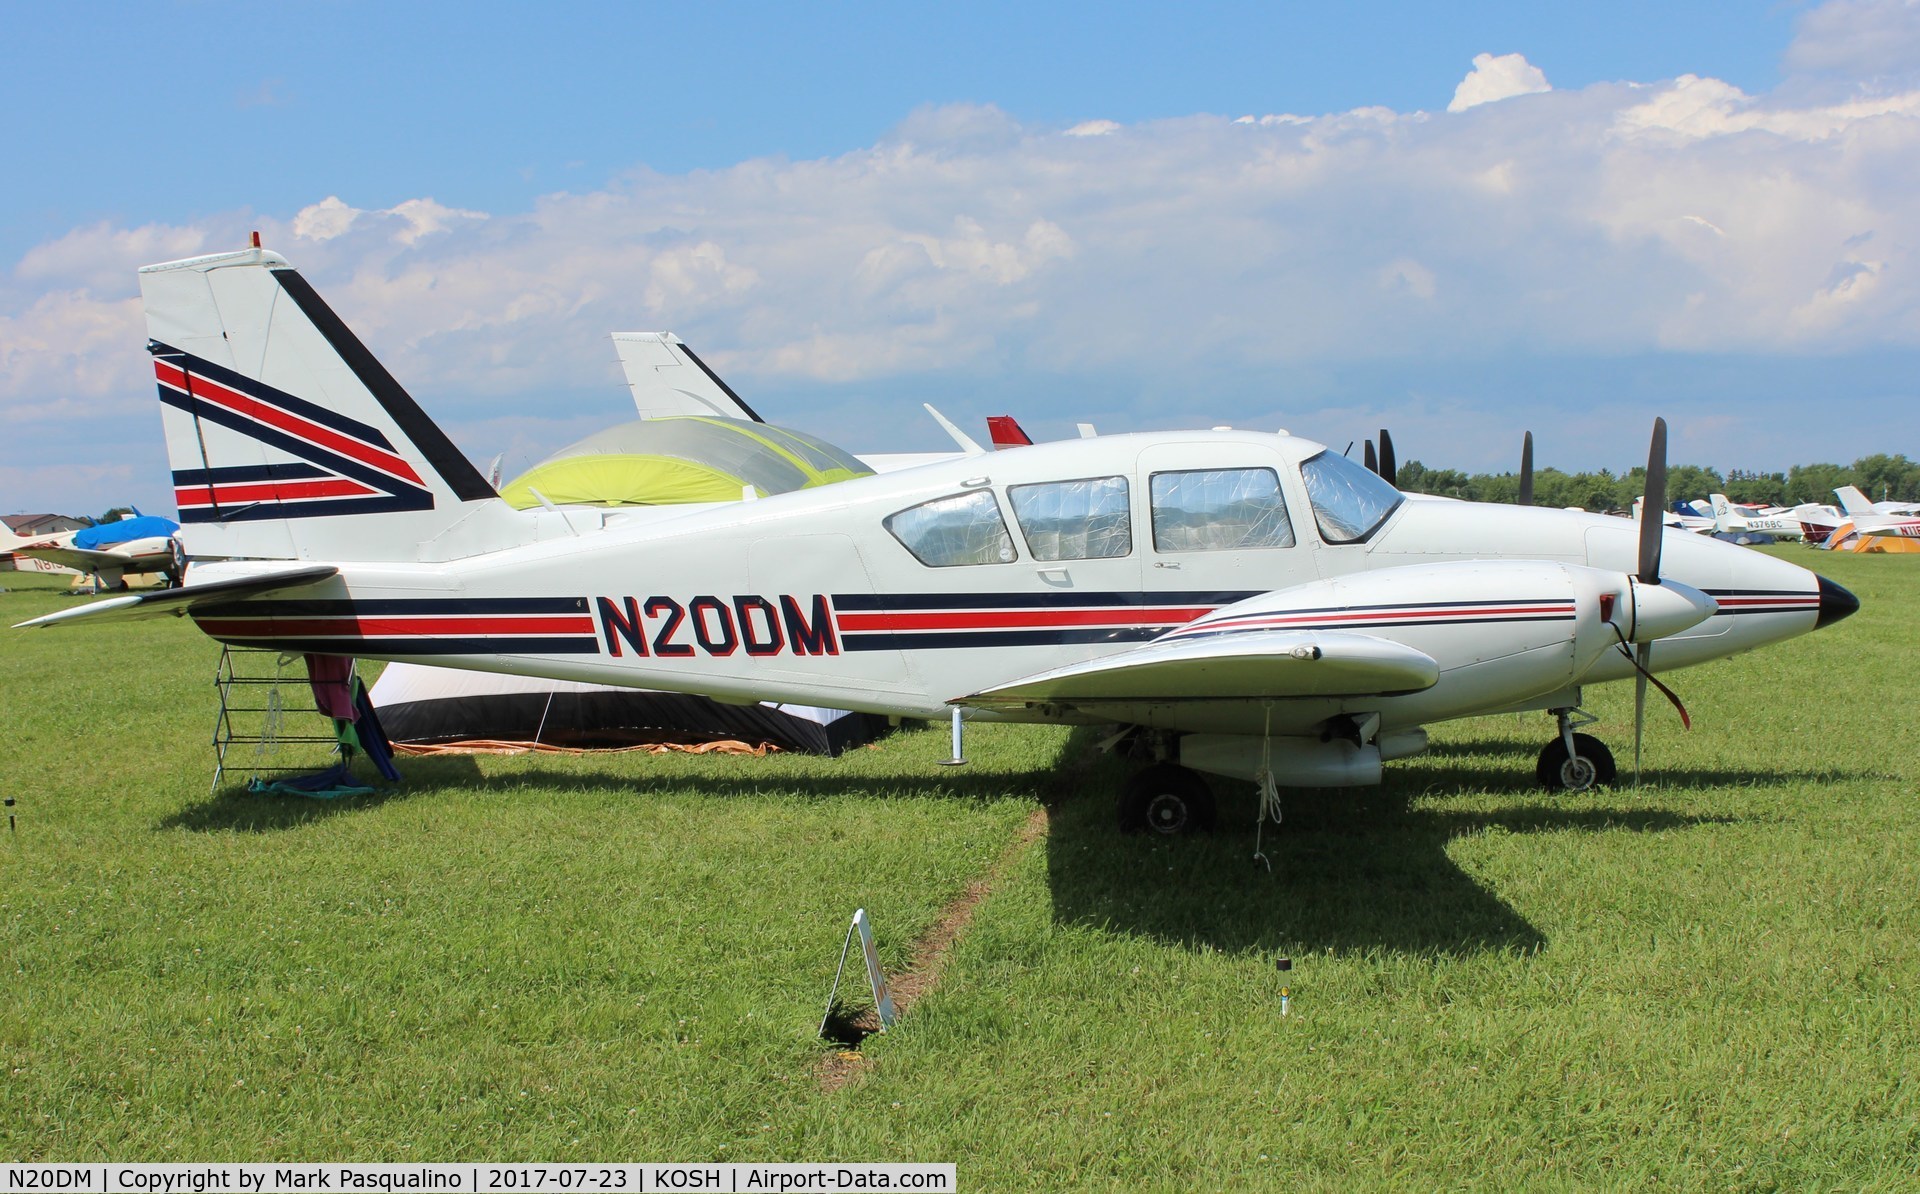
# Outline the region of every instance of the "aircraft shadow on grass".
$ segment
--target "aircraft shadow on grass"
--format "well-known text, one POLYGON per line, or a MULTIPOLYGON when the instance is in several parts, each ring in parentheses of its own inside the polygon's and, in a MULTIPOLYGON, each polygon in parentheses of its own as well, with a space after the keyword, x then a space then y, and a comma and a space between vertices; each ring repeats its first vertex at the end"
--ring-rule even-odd
MULTIPOLYGON (((1733 816, 1687 814, 1649 807, 1594 806, 1591 799, 1557 798, 1532 789, 1532 767, 1491 763, 1483 768, 1404 766, 1390 770, 1385 784, 1372 788, 1283 791, 1284 822, 1264 825, 1258 840, 1267 864, 1254 860, 1256 803, 1250 784, 1218 780, 1219 824, 1213 833, 1185 838, 1121 837, 1115 829, 1115 799, 1124 775, 1118 763, 1085 763, 1088 797, 1053 807, 1047 849, 1055 922, 1141 935, 1177 946, 1235 953, 1395 952, 1444 957, 1491 951, 1536 951, 1548 945, 1545 936, 1502 898, 1457 866, 1446 850, 1453 839, 1495 827, 1513 833, 1574 831, 1651 833, 1736 822, 1733 816), (1514 790, 1513 803, 1494 810, 1414 807, 1424 793, 1514 790)), ((1738 782, 1723 777, 1686 775, 1688 784, 1738 782)))
MULTIPOLYGON (((328 801, 251 795, 237 785, 163 820, 162 828, 270 833, 444 789, 575 791, 590 787, 629 788, 637 799, 674 795, 723 799, 800 792, 814 798, 999 800, 1030 798, 1049 807, 1048 876, 1056 922, 1142 935, 1177 946, 1241 953, 1382 950, 1443 957, 1544 948, 1546 937, 1505 901, 1459 867, 1447 854, 1451 840, 1493 827, 1513 833, 1568 831, 1652 833, 1735 822, 1732 816, 1686 814, 1644 805, 1595 804, 1596 798, 1555 798, 1532 788, 1532 767, 1504 745, 1441 747, 1432 762, 1395 766, 1378 788, 1285 791, 1283 825, 1265 825, 1259 842, 1272 870, 1253 860, 1255 802, 1250 784, 1219 780, 1219 829, 1193 838, 1122 836, 1116 826, 1116 799, 1126 771, 1117 760, 1092 752, 1098 730, 1069 735, 1051 764, 1031 770, 983 766, 906 771, 878 783, 872 774, 679 774, 667 778, 612 760, 598 774, 536 765, 484 774, 478 759, 456 756, 403 759, 404 783, 381 786, 370 796, 328 801), (1512 802, 1500 808, 1448 809, 1419 798, 1455 792, 1513 792, 1512 802)), ((1792 781, 1776 772, 1658 770, 1649 773, 1660 784, 1692 787, 1792 781)))
MULTIPOLYGON (((373 794, 325 799, 248 792, 243 768, 234 768, 233 779, 206 799, 162 818, 156 825, 161 829, 181 829, 197 832, 270 832, 297 828, 337 816, 371 809, 393 800, 449 788, 469 789, 505 785, 506 781, 497 777, 490 782, 472 756, 444 756, 400 760, 403 778, 398 784, 372 780, 373 794)), ((355 773, 364 777, 364 765, 355 773)))

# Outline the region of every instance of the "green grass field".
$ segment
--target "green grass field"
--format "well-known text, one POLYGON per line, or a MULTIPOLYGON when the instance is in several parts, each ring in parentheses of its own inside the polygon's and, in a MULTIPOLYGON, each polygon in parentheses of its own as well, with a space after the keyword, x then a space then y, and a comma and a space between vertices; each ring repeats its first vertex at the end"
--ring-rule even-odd
MULTIPOLYGON (((967 769, 942 768, 944 729, 905 734, 842 759, 615 756, 402 760, 408 782, 364 800, 322 803, 209 792, 216 647, 178 620, 57 633, 0 631, 0 793, 17 797, 18 831, 0 842, 0 1156, 60 1160, 911 1160, 956 1162, 965 1188, 1914 1188, 1920 1167, 1920 810, 1910 727, 1920 709, 1913 659, 1920 560, 1777 550, 1853 588, 1864 608, 1846 623, 1771 651, 1669 676, 1696 715, 1691 734, 1654 698, 1646 784, 1557 799, 1532 789, 1533 756, 1552 725, 1543 714, 1440 725, 1431 754, 1392 766, 1381 788, 1287 794, 1285 827, 1265 837, 1272 873, 1253 864, 1252 793, 1224 784, 1220 831, 1174 842, 1119 837, 1112 827, 1119 765, 1088 753, 1093 736, 1031 726, 975 729, 967 769), (930 991, 894 1031, 868 1040, 855 1081, 823 1090, 817 1026, 848 914, 867 906, 892 969, 971 882, 991 871, 1043 803, 1049 830, 1006 869, 930 991)), ((8 625, 73 600, 3 573, 0 618, 8 625)), ((1631 687, 1589 691, 1624 768, 1630 755, 1631 687)))

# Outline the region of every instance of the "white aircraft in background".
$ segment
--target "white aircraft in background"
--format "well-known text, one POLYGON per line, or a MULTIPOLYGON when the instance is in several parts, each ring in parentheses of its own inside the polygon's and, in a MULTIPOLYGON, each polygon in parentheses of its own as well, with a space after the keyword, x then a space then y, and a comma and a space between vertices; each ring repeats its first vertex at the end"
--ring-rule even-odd
POLYGON ((0 525, 0 562, 11 561, 17 570, 47 573, 76 574, 78 570, 32 557, 16 557, 14 553, 17 548, 34 544, 43 544, 51 541, 63 541, 70 537, 70 532, 60 532, 52 535, 32 536, 21 536, 0 525))
MULTIPOLYGON (((673 332, 616 332, 611 335, 638 413, 642 419, 698 415, 766 422, 673 332)), ((880 473, 956 458, 955 452, 857 454, 855 458, 880 473)), ((977 447, 930 407, 926 408, 959 443, 963 452, 977 447)))
POLYGON ((1856 511, 1899 516, 1920 516, 1920 503, 1911 503, 1891 501, 1872 502, 1857 486, 1846 486, 1834 491, 1841 500, 1848 514, 1856 511))
POLYGON ((1851 485, 1835 488, 1846 520, 1858 534, 1909 537, 1920 537, 1920 517, 1883 513, 1856 487, 1851 485))
MULTIPOLYGON (((1665 527, 1686 531, 1693 534, 1711 535, 1715 528, 1715 519, 1710 516, 1686 515, 1674 510, 1662 508, 1660 520, 1665 527)), ((1635 498, 1632 507, 1632 517, 1635 522, 1642 521, 1645 502, 1644 498, 1635 498)))
POLYGON ((1756 533, 1794 539, 1802 538, 1804 530, 1801 520, 1787 512, 1763 513, 1736 506, 1723 494, 1715 493, 1710 495, 1711 507, 1714 513, 1716 533, 1736 535, 1756 533))
POLYGON ((118 520, 53 535, 23 539, 10 535, 12 542, 0 547, 19 557, 36 559, 94 576, 101 587, 124 588, 127 574, 165 573, 175 580, 184 568, 184 562, 173 536, 179 525, 160 516, 140 515, 137 511, 118 520))
MULTIPOLYGON (((1383 762, 1421 753, 1433 722, 1498 712, 1545 709, 1557 720, 1535 774, 1556 790, 1608 782, 1615 770, 1606 746, 1574 730, 1585 685, 1636 678, 1636 752, 1648 671, 1692 666, 1794 637, 1848 616, 1859 604, 1843 588, 1785 561, 1658 525, 1547 509, 1407 500, 1392 485, 1320 444, 1283 433, 1204 431, 1102 436, 1007 449, 746 501, 628 510, 619 515, 508 506, 298 273, 277 255, 257 248, 146 267, 139 275, 175 486, 184 492, 247 490, 246 503, 182 504, 191 563, 184 590, 109 599, 23 623, 37 627, 160 615, 186 616, 221 642, 690 692, 737 700, 771 699, 926 719, 961 709, 974 719, 1115 725, 1146 766, 1126 783, 1122 823, 1168 833, 1207 823, 1214 805, 1202 772, 1276 785, 1349 786, 1379 782, 1383 762)), ((1646 485, 1656 510, 1665 503, 1665 424, 1657 420, 1646 485)))

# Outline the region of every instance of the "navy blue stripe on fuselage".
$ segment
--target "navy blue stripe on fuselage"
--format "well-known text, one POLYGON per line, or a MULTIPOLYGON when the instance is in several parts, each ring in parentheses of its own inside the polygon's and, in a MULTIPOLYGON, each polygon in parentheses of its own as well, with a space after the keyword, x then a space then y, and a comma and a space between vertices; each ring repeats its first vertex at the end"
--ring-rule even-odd
POLYGON ((451 638, 400 637, 392 638, 290 638, 225 635, 215 636, 218 641, 238 646, 266 646, 289 652, 376 657, 469 655, 479 657, 508 654, 543 655, 594 655, 600 653, 600 645, 596 636, 551 636, 451 638))
POLYGON ((976 609, 1083 608, 1142 606, 1225 606, 1260 595, 1264 591, 1130 592, 995 593, 991 594, 948 593, 942 594, 836 594, 831 597, 836 612, 892 612, 912 610, 976 609))
POLYGON ((850 652, 885 650, 905 651, 989 647, 1070 645, 1081 644, 1126 644, 1150 641, 1167 632, 1168 627, 1090 627, 948 632, 881 632, 873 633, 841 632, 840 639, 842 650, 850 652))
POLYGON ((251 601, 194 607, 195 617, 246 618, 278 618, 347 616, 440 615, 587 614, 589 601, 584 597, 514 597, 510 598, 334 599, 251 601))
POLYGON ((1192 626, 1178 630, 1178 637, 1183 640, 1251 633, 1295 633, 1305 631, 1336 631, 1361 628, 1385 628, 1409 626, 1480 626, 1518 623, 1574 621, 1576 616, 1571 613, 1543 613, 1493 617, 1460 616, 1452 617, 1359 619, 1312 623, 1290 623, 1279 625, 1236 625, 1214 628, 1207 626, 1192 626))

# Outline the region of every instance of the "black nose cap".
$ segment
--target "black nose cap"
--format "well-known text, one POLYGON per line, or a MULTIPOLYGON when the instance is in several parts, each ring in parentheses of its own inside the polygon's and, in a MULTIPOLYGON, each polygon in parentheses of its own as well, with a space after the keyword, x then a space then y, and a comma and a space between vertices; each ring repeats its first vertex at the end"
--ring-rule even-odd
POLYGON ((1818 579, 1819 585, 1819 606, 1815 629, 1823 628, 1848 617, 1859 609, 1859 601, 1850 591, 1821 575, 1818 579))

